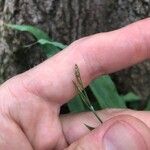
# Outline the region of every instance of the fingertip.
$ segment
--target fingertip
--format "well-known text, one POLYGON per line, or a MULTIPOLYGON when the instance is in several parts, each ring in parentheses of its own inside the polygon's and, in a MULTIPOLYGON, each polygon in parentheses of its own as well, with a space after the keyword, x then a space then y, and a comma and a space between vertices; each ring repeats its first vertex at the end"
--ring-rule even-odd
POLYGON ((108 150, 142 150, 146 150, 150 149, 149 138, 150 140, 150 133, 149 129, 143 122, 136 118, 128 115, 119 115, 121 116, 114 117, 107 121, 101 126, 97 128, 91 132, 87 135, 83 137, 76 142, 75 142, 69 147, 73 147, 70 149, 78 149, 78 147, 84 149, 93 148, 91 149, 97 150, 95 149, 108 150))

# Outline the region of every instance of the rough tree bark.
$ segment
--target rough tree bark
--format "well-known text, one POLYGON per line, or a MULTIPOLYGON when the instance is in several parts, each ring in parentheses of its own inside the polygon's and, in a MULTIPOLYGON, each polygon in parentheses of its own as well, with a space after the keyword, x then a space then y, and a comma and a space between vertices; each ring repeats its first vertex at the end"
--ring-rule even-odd
MULTIPOLYGON (((0 81, 1 83, 12 76, 18 73, 22 72, 35 65, 42 61, 45 57, 41 50, 36 46, 31 49, 23 49, 22 45, 27 43, 31 43, 34 39, 28 35, 20 34, 13 31, 9 30, 3 26, 3 23, 28 24, 35 25, 40 28, 47 32, 52 38, 63 43, 68 44, 77 39, 84 36, 99 32, 107 31, 119 28, 137 20, 144 18, 150 15, 150 0, 91 0, 34 0, 0 0, 0 66, 0 81)), ((135 66, 128 69, 115 74, 113 76, 117 84, 120 91, 125 92, 131 90, 137 93, 142 96, 144 100, 148 99, 150 96, 150 62, 148 61, 141 64, 135 66)))
MULTIPOLYGON (((117 73, 114 75, 115 77, 116 82, 121 93, 125 93, 130 90, 131 91, 133 91, 139 95, 144 99, 142 100, 150 100, 150 61, 145 61, 145 62, 138 65, 134 66, 130 68, 117 73)), ((108 29, 115 29, 126 25, 133 22, 150 16, 150 0, 117 0, 112 11, 110 15, 110 21, 108 29)))

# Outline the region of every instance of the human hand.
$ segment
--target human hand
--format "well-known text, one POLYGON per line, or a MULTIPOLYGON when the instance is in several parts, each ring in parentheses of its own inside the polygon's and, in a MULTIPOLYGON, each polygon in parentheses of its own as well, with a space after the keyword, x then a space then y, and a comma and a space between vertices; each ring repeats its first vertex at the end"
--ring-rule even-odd
POLYGON ((60 116, 59 113, 61 106, 74 96, 75 92, 74 86, 71 81, 74 80, 74 65, 77 63, 80 69, 82 78, 85 86, 89 84, 90 81, 99 75, 111 73, 150 58, 150 19, 146 19, 126 27, 113 32, 96 34, 76 41, 63 51, 34 68, 9 80, 0 86, 0 150, 46 150, 50 149, 63 150, 63 149, 70 150, 92 150, 139 150, 146 150, 150 149, 150 118, 149 120, 150 112, 144 112, 128 110, 102 110, 99 114, 104 123, 100 126, 91 113, 85 113, 60 116), (84 123, 93 126, 98 126, 96 129, 90 132, 84 125, 84 123))

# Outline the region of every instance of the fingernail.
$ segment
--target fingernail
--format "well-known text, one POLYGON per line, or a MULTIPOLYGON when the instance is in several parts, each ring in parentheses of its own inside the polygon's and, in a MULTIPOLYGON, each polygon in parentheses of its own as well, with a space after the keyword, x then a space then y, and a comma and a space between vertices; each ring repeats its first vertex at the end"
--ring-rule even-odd
POLYGON ((117 121, 119 122, 114 123, 106 132, 103 138, 103 143, 105 148, 103 149, 108 150, 145 150, 145 143, 143 137, 141 137, 141 134, 130 125, 128 123, 121 121, 117 121))

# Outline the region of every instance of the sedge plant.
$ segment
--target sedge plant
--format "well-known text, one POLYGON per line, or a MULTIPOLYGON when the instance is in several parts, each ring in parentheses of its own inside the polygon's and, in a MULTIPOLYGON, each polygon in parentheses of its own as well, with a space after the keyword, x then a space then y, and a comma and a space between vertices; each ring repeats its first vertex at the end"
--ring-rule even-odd
MULTIPOLYGON (((102 121, 96 112, 90 101, 86 92, 84 88, 83 81, 82 81, 79 68, 77 64, 75 64, 74 74, 75 74, 76 81, 73 81, 73 83, 81 100, 83 101, 86 106, 94 115, 98 120, 100 123, 104 123, 102 121)), ((89 127, 89 126, 85 124, 87 128, 88 127, 91 131, 92 127, 89 127)))

